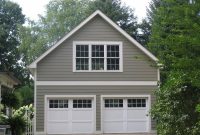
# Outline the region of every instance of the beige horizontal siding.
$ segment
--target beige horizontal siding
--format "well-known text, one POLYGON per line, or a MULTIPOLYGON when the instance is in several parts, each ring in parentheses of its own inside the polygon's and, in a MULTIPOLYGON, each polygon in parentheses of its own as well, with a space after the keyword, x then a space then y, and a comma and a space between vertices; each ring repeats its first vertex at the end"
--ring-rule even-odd
MULTIPOLYGON (((96 95, 96 129, 99 130, 101 129, 101 125, 100 121, 101 119, 100 110, 101 112, 100 103, 100 95, 124 95, 132 95, 136 94, 140 95, 151 94, 152 96, 151 101, 152 99, 152 103, 155 99, 154 98, 153 91, 158 87, 154 86, 37 86, 37 101, 36 108, 37 106, 36 117, 37 115, 36 120, 37 121, 36 126, 37 131, 43 131, 44 129, 44 96, 47 95, 92 95, 96 95)), ((154 123, 152 120, 152 125, 154 125, 154 123)))
POLYGON ((99 17, 96 17, 92 20, 77 32, 73 36, 67 40, 41 61, 38 63, 37 76, 37 80, 42 81, 76 81, 76 80, 80 81, 84 80, 103 81, 113 81, 117 80, 122 81, 157 81, 157 69, 152 65, 156 64, 150 60, 147 56, 131 43, 123 36, 117 31, 107 23, 99 17), (123 41, 123 72, 111 73, 112 72, 99 73, 95 72, 91 73, 83 73, 73 72, 73 58, 72 60, 73 52, 73 41, 123 41))

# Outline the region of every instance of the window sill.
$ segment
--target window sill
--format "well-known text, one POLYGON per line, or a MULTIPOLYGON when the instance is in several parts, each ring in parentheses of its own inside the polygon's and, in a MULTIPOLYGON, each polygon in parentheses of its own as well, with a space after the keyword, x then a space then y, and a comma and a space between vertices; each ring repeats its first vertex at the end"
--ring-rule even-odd
POLYGON ((90 71, 80 70, 76 70, 72 72, 74 72, 80 73, 81 72, 91 73, 95 73, 100 72, 100 73, 105 72, 107 73, 112 72, 110 73, 115 72, 124 72, 121 70, 110 70, 112 71, 105 70, 107 71, 103 70, 95 71, 90 71))

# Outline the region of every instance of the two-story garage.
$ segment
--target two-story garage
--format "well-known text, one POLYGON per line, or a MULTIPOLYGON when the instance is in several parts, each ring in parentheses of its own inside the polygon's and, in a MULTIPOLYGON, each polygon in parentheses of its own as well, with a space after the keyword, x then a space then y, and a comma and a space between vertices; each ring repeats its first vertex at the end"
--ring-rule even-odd
POLYGON ((144 135, 151 134, 154 129, 155 124, 149 115, 149 111, 155 99, 153 93, 157 87, 157 83, 159 79, 159 69, 155 66, 158 60, 157 58, 124 31, 116 24, 100 11, 96 11, 65 36, 53 46, 28 66, 34 72, 35 88, 35 130, 35 135, 60 134, 95 134, 118 133, 122 134, 129 133, 143 133, 144 135))

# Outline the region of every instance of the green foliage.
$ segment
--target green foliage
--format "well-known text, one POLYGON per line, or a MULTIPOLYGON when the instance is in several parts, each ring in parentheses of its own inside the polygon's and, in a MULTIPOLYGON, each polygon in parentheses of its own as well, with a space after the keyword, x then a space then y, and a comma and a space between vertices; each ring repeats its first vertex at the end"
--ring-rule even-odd
POLYGON ((17 97, 16 93, 15 93, 10 90, 8 90, 2 93, 2 99, 1 103, 6 106, 9 107, 14 108, 18 108, 20 104, 18 96, 17 97))
MULTIPOLYGON (((199 35, 200 30, 199 1, 194 4, 189 4, 188 0, 178 1, 178 2, 173 0, 171 1, 166 0, 162 0, 160 7, 156 10, 154 18, 154 22, 152 26, 152 32, 151 39, 149 44, 149 48, 156 54, 164 65, 165 70, 164 70, 162 79, 164 80, 169 71, 174 69, 185 70, 187 71, 189 69, 195 72, 191 72, 192 79, 200 79, 196 76, 199 76, 200 71, 196 69, 200 66, 199 62, 200 62, 199 54, 200 50, 199 40, 200 34, 199 35)), ((196 83, 200 81, 195 80, 196 83)))
POLYGON ((198 104, 196 108, 196 111, 200 113, 200 104, 198 104))
POLYGON ((12 133, 12 135, 21 135, 25 132, 27 123, 28 122, 27 119, 28 118, 32 119, 33 117, 34 112, 33 107, 33 105, 31 104, 29 105, 28 105, 18 108, 20 109, 14 110, 13 111, 11 116, 9 116, 9 117, 1 113, 0 116, 0 124, 3 124, 10 125, 12 133))
POLYGON ((51 0, 46 8, 46 16, 40 16, 40 20, 37 22, 29 21, 29 25, 20 28, 20 32, 21 44, 19 49, 22 54, 22 58, 25 63, 29 64, 50 47, 68 32, 71 30, 87 17, 91 14, 98 9, 105 13, 109 17, 115 22, 123 29, 133 37, 137 39, 137 22, 136 18, 132 9, 124 5, 121 5, 121 1, 119 0, 66 0, 51 0))
POLYGON ((18 109, 13 111, 13 115, 16 116, 16 115, 19 116, 23 117, 27 115, 28 115, 31 120, 34 116, 34 108, 32 104, 30 104, 28 105, 23 106, 18 109))
POLYGON ((24 22, 25 21, 24 16, 22 13, 21 8, 17 4, 7 0, 0 0, 0 71, 8 71, 13 72, 16 77, 23 83, 21 84, 28 83, 29 81, 29 72, 20 64, 24 64, 23 63, 19 63, 20 57, 21 59, 20 54, 18 48, 20 43, 19 40, 19 26, 21 26, 24 22))
POLYGON ((29 64, 45 51, 50 47, 68 32, 81 22, 86 16, 85 11, 87 7, 89 1, 87 0, 51 0, 47 6, 46 7, 46 15, 44 16, 40 16, 40 18, 38 22, 30 21, 28 26, 24 26, 20 28, 20 32, 21 44, 19 49, 22 54, 22 58, 25 63, 29 64))
POLYGON ((151 33, 151 26, 148 20, 147 22, 147 19, 143 19, 141 23, 139 24, 138 25, 139 30, 137 40, 138 38, 138 40, 142 45, 146 47, 149 41, 149 40, 151 33))
POLYGON ((161 0, 153 0, 149 3, 149 7, 147 9, 147 19, 150 25, 152 25, 152 24, 154 21, 154 19, 157 13, 157 10, 160 6, 161 0))
POLYGON ((18 96, 19 94, 20 100, 20 106, 28 105, 33 103, 34 99, 34 95, 33 86, 30 86, 27 85, 23 86, 15 90, 15 92, 18 96))
POLYGON ((21 12, 21 8, 16 4, 12 2, 4 0, 0 0, 0 19, 1 17, 0 24, 0 30, 1 28, 0 35, 0 57, 1 59, 0 70, 12 70, 16 67, 13 66, 17 65, 17 61, 20 59, 19 54, 17 51, 17 46, 19 45, 18 38, 18 25, 20 25, 24 23, 24 17, 21 12))
POLYGON ((194 134, 192 135, 197 135, 200 133, 200 130, 196 130, 196 126, 199 122, 199 120, 200 114, 196 111, 196 107, 199 102, 200 92, 200 88, 191 84, 191 83, 187 81, 191 79, 186 74, 182 72, 171 72, 168 78, 166 83, 161 87, 161 89, 156 90, 157 103, 155 105, 152 111, 152 115, 157 121, 157 126, 158 134, 161 135, 169 135, 173 134, 180 135, 185 135, 192 134, 195 129, 198 134, 194 134))
POLYGON ((10 117, 6 120, 8 125, 10 125, 11 129, 12 135, 21 135, 25 132, 26 128, 26 120, 24 119, 25 118, 18 115, 12 115, 14 116, 10 117))
POLYGON ((105 14, 112 20, 116 23, 124 30, 134 38, 137 39, 137 27, 138 29, 137 23, 137 19, 135 15, 134 14, 134 10, 127 6, 121 4, 121 0, 94 0, 96 1, 92 1, 89 6, 87 12, 87 14, 90 14, 97 10, 99 10, 103 12, 105 14))
POLYGON ((200 56, 200 13, 200 1, 195 1, 195 3, 191 3, 187 0, 175 1, 177 0, 156 0, 152 4, 151 16, 152 28, 151 30, 152 34, 148 46, 151 51, 156 55, 164 66, 161 73, 161 80, 162 84, 160 89, 156 91, 157 101, 154 106, 152 114, 158 122, 157 125, 158 133, 162 135, 186 135, 190 134, 195 135, 200 135, 199 123, 200 119, 199 120, 200 114, 196 111, 196 107, 200 100, 200 56))

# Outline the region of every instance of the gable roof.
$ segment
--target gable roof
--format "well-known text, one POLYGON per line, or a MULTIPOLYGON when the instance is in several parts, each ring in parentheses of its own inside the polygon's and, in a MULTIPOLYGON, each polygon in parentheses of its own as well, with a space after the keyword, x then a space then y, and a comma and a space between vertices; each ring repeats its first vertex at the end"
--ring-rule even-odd
POLYGON ((128 34, 121 28, 116 24, 109 18, 104 14, 100 11, 98 10, 96 11, 87 18, 71 31, 67 34, 54 45, 44 53, 40 56, 33 62, 27 67, 30 68, 37 68, 37 63, 40 61, 50 53, 56 48, 60 45, 67 39, 70 37, 81 28, 85 25, 92 19, 96 16, 98 15, 100 16, 108 23, 112 26, 119 32, 124 36, 132 43, 143 52, 151 59, 156 62, 159 60, 149 51, 145 48, 139 43, 128 34))

